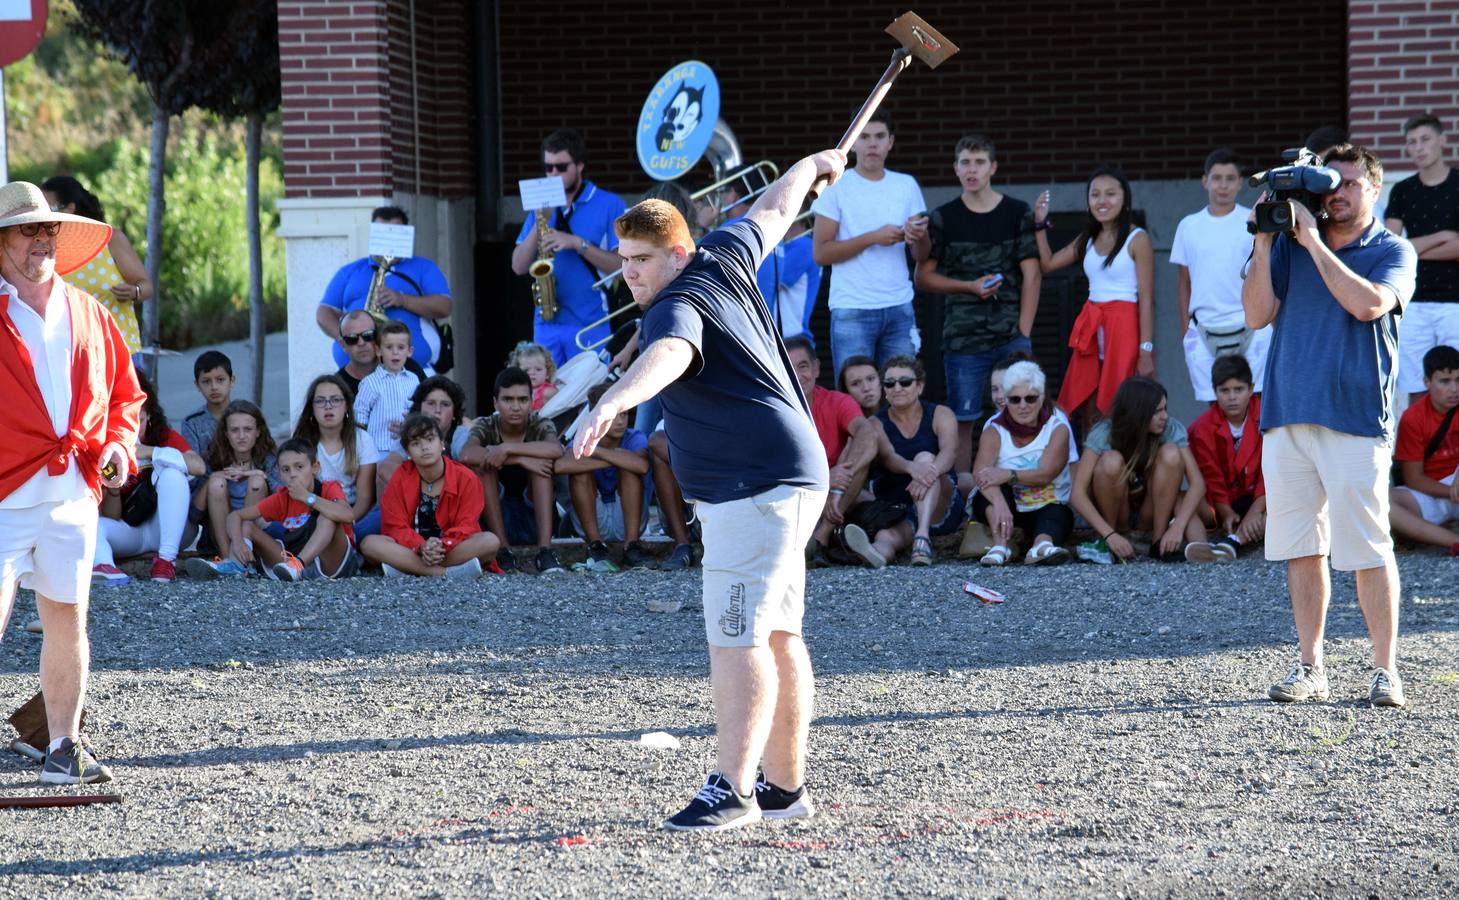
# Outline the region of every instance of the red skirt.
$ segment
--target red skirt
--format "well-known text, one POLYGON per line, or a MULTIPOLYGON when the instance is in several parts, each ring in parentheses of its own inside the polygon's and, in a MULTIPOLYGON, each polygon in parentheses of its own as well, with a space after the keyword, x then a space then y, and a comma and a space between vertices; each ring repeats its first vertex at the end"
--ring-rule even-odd
POLYGON ((1100 414, 1107 415, 1118 387, 1127 378, 1136 373, 1139 349, 1139 324, 1138 303, 1115 301, 1096 303, 1087 301, 1074 324, 1069 342, 1072 354, 1064 376, 1058 401, 1060 407, 1073 413, 1093 394, 1100 414), (1100 357, 1099 336, 1103 330, 1103 361, 1100 357))

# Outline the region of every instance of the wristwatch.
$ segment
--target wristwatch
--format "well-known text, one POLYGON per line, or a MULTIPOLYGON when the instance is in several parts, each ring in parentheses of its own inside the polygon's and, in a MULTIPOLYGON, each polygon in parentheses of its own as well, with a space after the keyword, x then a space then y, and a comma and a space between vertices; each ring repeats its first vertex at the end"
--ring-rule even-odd
POLYGON ((1143 352, 1153 352, 1155 348, 1152 342, 1146 341, 1139 344, 1139 350, 1143 352))
POLYGON ((1053 226, 1051 218, 1047 218, 1042 222, 1035 222, 1032 227, 1036 231, 1051 230, 1053 226))
POLYGON ((312 509, 314 507, 317 500, 317 495, 312 492, 308 494, 305 500, 306 505, 312 509))
POLYGON ((585 238, 580 238, 579 252, 580 254, 585 253, 589 245, 585 238))

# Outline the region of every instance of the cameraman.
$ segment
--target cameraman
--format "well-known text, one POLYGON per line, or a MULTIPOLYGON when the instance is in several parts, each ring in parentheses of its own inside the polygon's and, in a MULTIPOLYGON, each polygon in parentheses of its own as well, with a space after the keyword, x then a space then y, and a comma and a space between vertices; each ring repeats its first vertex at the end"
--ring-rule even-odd
POLYGON ((1369 699, 1374 706, 1404 706, 1403 690, 1395 664, 1399 583, 1388 526, 1388 485, 1395 425, 1393 405, 1398 319, 1414 290, 1417 258, 1411 244, 1388 231, 1372 214, 1382 183, 1382 165, 1369 150, 1344 143, 1328 152, 1323 162, 1341 174, 1341 186, 1320 198, 1325 220, 1321 225, 1303 203, 1295 203, 1295 229, 1287 234, 1257 233, 1242 298, 1248 328, 1274 324, 1260 423, 1264 433, 1263 468, 1268 500, 1266 558, 1288 561, 1288 581, 1301 658, 1287 678, 1268 691, 1276 701, 1327 700, 1329 693, 1323 657, 1323 634, 1330 591, 1327 555, 1335 569, 1355 571, 1358 598, 1374 649, 1369 699))

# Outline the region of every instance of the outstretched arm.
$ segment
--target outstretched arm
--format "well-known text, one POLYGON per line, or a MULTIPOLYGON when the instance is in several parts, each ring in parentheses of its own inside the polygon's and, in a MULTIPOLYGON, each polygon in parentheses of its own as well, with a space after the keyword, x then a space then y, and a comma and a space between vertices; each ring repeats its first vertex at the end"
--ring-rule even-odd
POLYGON ((656 395, 683 375, 693 363, 697 351, 689 341, 676 337, 665 337, 654 341, 640 356, 623 376, 604 395, 577 431, 572 450, 574 456, 580 459, 593 453, 602 437, 608 432, 619 412, 633 408, 656 395))
POLYGON ((839 150, 830 149, 800 160, 766 190, 753 205, 747 216, 760 227, 767 251, 780 243, 791 223, 797 216, 808 192, 819 177, 828 175, 830 183, 834 183, 844 171, 847 156, 839 150))

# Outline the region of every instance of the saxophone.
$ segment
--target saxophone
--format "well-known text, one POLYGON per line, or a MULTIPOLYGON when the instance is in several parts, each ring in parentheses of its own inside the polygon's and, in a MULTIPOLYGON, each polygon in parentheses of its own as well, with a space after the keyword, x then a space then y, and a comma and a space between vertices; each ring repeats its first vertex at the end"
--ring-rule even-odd
POLYGON ((390 270, 397 261, 395 257, 379 257, 376 266, 366 297, 364 309, 369 314, 379 323, 383 323, 388 317, 386 311, 379 301, 379 293, 390 270))
POLYGON ((537 210, 535 217, 535 230, 538 243, 538 257, 532 263, 528 271, 533 280, 532 287, 534 302, 543 320, 549 322, 555 318, 559 309, 555 291, 553 252, 545 249, 542 244, 549 230, 549 219, 553 210, 547 208, 537 210))

